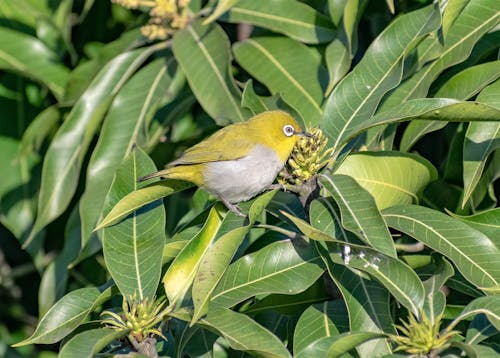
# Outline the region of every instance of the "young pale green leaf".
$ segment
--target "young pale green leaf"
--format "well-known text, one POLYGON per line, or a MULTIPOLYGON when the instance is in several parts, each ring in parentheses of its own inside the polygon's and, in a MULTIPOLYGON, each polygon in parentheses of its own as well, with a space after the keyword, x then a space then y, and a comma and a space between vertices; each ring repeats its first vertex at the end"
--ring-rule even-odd
POLYGON ((323 90, 326 85, 327 75, 326 70, 321 63, 321 57, 317 51, 291 39, 282 37, 260 37, 238 42, 233 46, 235 57, 239 64, 254 77, 267 86, 273 94, 279 93, 286 102, 301 114, 303 121, 308 125, 318 124, 322 114, 321 104, 323 99, 323 90))
POLYGON ((369 245, 385 255, 396 257, 396 252, 393 240, 388 229, 372 196, 357 183, 355 179, 347 175, 338 174, 328 176, 324 175, 319 178, 319 182, 335 200, 342 214, 342 224, 344 228, 352 232, 369 245))
POLYGON ((422 242, 427 246, 441 253, 451 260, 466 279, 480 289, 486 292, 499 292, 500 272, 498 268, 498 258, 500 254, 500 250, 487 236, 458 220, 432 209, 411 205, 403 205, 389 208, 383 211, 383 216, 389 226, 407 234, 422 242))
MULTIPOLYGON (((80 200, 79 206, 82 223, 82 240, 83 246, 88 241, 102 211, 106 194, 109 190, 116 170, 135 145, 141 145, 145 138, 141 138, 147 117, 151 115, 158 103, 164 96, 170 81, 169 69, 162 58, 151 63, 142 69, 129 80, 118 93, 103 123, 98 142, 92 154, 87 170, 86 188, 80 200)), ((175 71, 175 66, 171 66, 170 70, 175 71)))
POLYGON ((271 2, 266 1, 240 0, 220 19, 234 23, 248 23, 280 33, 298 41, 311 44, 323 43, 331 41, 335 36, 335 30, 333 24, 323 15, 305 3, 300 2, 293 0, 275 0, 271 2))
MULTIPOLYGON (((471 123, 466 130, 463 148, 463 170, 464 192, 462 203, 463 208, 478 184, 485 167, 486 161, 490 154, 500 146, 500 112, 495 122, 477 123, 471 123)), ((482 91, 477 98, 478 101, 491 105, 500 111, 500 102, 499 98, 500 88, 500 80, 497 80, 482 91)))
POLYGON ((241 94, 230 74, 230 62, 231 58, 228 38, 222 29, 214 23, 204 27, 198 19, 175 35, 173 41, 173 52, 182 69, 186 76, 192 90, 204 110, 220 125, 243 121, 251 114, 240 106, 241 94))
POLYGON ((349 155, 340 165, 335 172, 335 174, 342 174, 351 176, 365 189, 371 194, 380 210, 395 205, 417 203, 419 202, 418 196, 425 187, 431 182, 437 179, 437 171, 432 164, 422 157, 414 154, 410 154, 390 151, 392 152, 360 152, 349 155))
MULTIPOLYGON (((393 326, 394 324, 390 314, 390 298, 389 291, 376 281, 368 278, 358 271, 352 270, 348 266, 335 263, 326 255, 322 257, 328 269, 329 274, 341 293, 347 309, 349 320, 350 332, 367 331, 377 333, 395 333, 393 326)), ((310 219, 315 228, 329 233, 334 232, 338 238, 342 238, 347 242, 351 241, 352 237, 343 231, 340 224, 340 213, 331 206, 335 205, 330 197, 312 201, 310 208, 310 219)), ((357 350, 360 356, 381 355, 389 353, 391 349, 386 340, 372 340, 358 346, 357 350)), ((344 251, 344 259, 349 260, 347 251, 344 251)), ((419 283, 415 280, 417 287, 419 283)))
POLYGON ((498 234, 500 231, 500 208, 496 208, 487 210, 477 214, 468 216, 463 216, 448 212, 448 214, 472 227, 480 231, 491 239, 498 246, 500 246, 500 237, 498 234))
POLYGON ((208 311, 209 301, 217 285, 226 271, 230 263, 237 251, 240 245, 255 222, 276 193, 276 191, 269 191, 252 200, 249 210, 248 219, 239 217, 232 212, 228 212, 218 231, 218 235, 203 256, 203 260, 200 263, 195 277, 193 283, 192 296, 194 307, 194 311, 192 320, 192 324, 208 311))
POLYGON ((215 306, 211 308, 207 317, 200 321, 201 324, 215 330, 225 337, 230 346, 234 349, 269 357, 292 357, 280 340, 273 334, 246 315, 238 313, 226 308, 215 306))
POLYGON ((119 330, 110 328, 106 328, 99 328, 87 330, 80 333, 71 338, 62 348, 58 356, 60 358, 90 358, 94 357, 104 348, 115 340, 125 337, 129 331, 127 330, 119 330))
POLYGON ((321 338, 318 340, 312 343, 301 351, 294 357, 301 358, 305 358, 326 357, 333 358, 340 357, 357 347, 359 345, 370 340, 380 338, 385 336, 385 334, 357 331, 358 332, 344 333, 339 335, 321 338))
POLYGON ((159 181, 131 192, 119 200, 116 204, 100 223, 98 223, 94 231, 99 230, 103 228, 116 223, 128 216, 130 214, 144 206, 164 197, 193 186, 191 183, 178 180, 167 180, 163 181, 159 181))
MULTIPOLYGON (((106 65, 74 106, 62 125, 57 132, 49 147, 44 160, 37 216, 36 221, 30 234, 31 239, 45 226, 59 216, 68 206, 78 185, 78 180, 82 164, 89 145, 103 117, 115 95, 132 74, 150 55, 156 49, 153 47, 124 53, 113 59, 106 65)), ((24 243, 26 247, 30 240, 24 243)))
POLYGON ((486 297, 480 297, 474 300, 468 304, 460 314, 450 324, 447 328, 447 330, 451 330, 461 321, 469 317, 474 316, 478 314, 484 314, 495 328, 500 331, 500 296, 488 296, 486 297))
MULTIPOLYGON (((450 26, 447 32, 444 49, 440 52, 439 57, 435 60, 428 63, 424 66, 416 73, 399 86, 385 99, 382 110, 387 110, 395 107, 411 99, 422 97, 426 96, 431 85, 440 73, 447 68, 462 61, 468 57, 473 47, 484 34, 497 25, 500 18, 500 13, 497 8, 497 0, 476 0, 474 1, 469 1, 450 26)), ((439 36, 435 36, 433 40, 436 45, 440 41, 439 36)))
POLYGON ((0 27, 0 38, 2 38, 2 45, 0 49, 0 66, 7 70, 11 70, 33 79, 47 86, 59 100, 62 98, 69 71, 58 59, 56 54, 51 51, 43 42, 36 38, 20 32, 9 29, 5 27, 0 27))
POLYGON ((357 131, 353 128, 366 126, 372 120, 368 120, 375 111, 380 100, 384 94, 401 82, 404 57, 407 51, 417 41, 430 32, 438 28, 440 21, 439 9, 435 4, 406 14, 397 19, 383 31, 366 52, 363 58, 353 71, 340 82, 329 97, 326 103, 321 127, 330 139, 331 147, 338 152, 345 142, 349 138, 357 131))
MULTIPOLYGON (((103 229, 101 236, 105 263, 108 270, 123 296, 128 298, 133 295, 140 301, 146 298, 152 299, 156 292, 161 274, 162 250, 165 240, 165 212, 161 200, 157 200, 140 210, 134 211, 129 217, 117 224, 103 229)), ((104 204, 104 212, 110 211, 127 194, 136 190, 139 178, 155 170, 155 166, 152 160, 143 152, 139 149, 134 149, 117 170, 104 204)))
POLYGON ((201 262, 210 245, 214 240, 223 221, 221 210, 221 206, 219 204, 211 209, 208 217, 202 229, 187 243, 176 257, 162 279, 169 302, 170 306, 174 307, 181 304, 185 295, 192 283, 201 262))
MULTIPOLYGON (((450 79, 438 90, 434 96, 436 98, 452 98, 460 100, 467 100, 479 92, 483 87, 496 80, 500 75, 500 61, 493 61, 466 68, 454 76, 450 79)), ((446 126, 447 122, 413 120, 406 127, 401 140, 400 147, 401 151, 408 151, 420 138, 429 133, 440 129, 446 126)))
POLYGON ((57 342, 66 336, 81 324, 92 310, 97 306, 108 300, 114 293, 112 287, 102 291, 95 287, 78 289, 69 293, 59 300, 44 316, 40 321, 35 331, 32 336, 13 346, 22 346, 30 344, 51 344, 57 342))
POLYGON ((226 307, 230 307, 250 297, 260 294, 278 293, 283 294, 294 294, 302 292, 313 284, 324 271, 321 259, 312 246, 300 239, 275 242, 256 252, 246 255, 230 265, 216 289, 212 298, 213 303, 226 307))

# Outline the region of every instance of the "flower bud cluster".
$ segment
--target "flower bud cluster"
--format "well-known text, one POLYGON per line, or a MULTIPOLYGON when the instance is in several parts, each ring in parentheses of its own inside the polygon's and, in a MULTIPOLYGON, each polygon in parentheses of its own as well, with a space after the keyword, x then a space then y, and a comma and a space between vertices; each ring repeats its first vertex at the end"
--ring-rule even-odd
POLYGON ((331 150, 325 150, 328 140, 320 128, 313 128, 308 132, 313 136, 309 137, 303 136, 297 142, 288 161, 278 177, 278 183, 285 186, 301 185, 309 180, 314 176, 325 166, 329 163, 329 157, 331 150))
POLYGON ((184 28, 186 26, 188 19, 188 6, 191 0, 112 0, 112 2, 131 9, 145 8, 149 8, 149 13, 151 17, 148 23, 141 28, 142 34, 150 39, 155 40, 155 39, 164 40, 177 31, 184 28))
POLYGON ((161 311, 165 303, 165 299, 154 300, 146 298, 140 301, 137 300, 135 295, 128 300, 124 297, 122 305, 122 314, 120 315, 111 311, 105 311, 100 315, 108 317, 101 322, 111 327, 120 330, 130 330, 130 334, 139 342, 143 340, 153 333, 164 338, 160 330, 156 327, 163 317, 161 311))

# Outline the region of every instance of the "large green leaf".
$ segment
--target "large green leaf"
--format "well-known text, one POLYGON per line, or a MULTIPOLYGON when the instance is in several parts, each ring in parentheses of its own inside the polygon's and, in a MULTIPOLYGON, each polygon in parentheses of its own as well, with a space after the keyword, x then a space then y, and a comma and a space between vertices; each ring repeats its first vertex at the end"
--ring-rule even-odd
POLYGON ((115 95, 132 74, 149 56, 156 49, 153 47, 124 53, 115 58, 106 65, 74 106, 66 119, 57 132, 45 156, 42 173, 42 180, 36 221, 30 235, 30 239, 45 226, 59 216, 68 206, 77 187, 80 172, 86 152, 95 132, 115 95))
POLYGON ((87 170, 86 189, 81 198, 79 207, 82 223, 82 247, 88 241, 102 210, 106 194, 110 186, 117 168, 135 145, 141 145, 144 141, 144 127, 147 119, 163 97, 168 87, 170 80, 169 68, 162 59, 158 59, 142 69, 129 80, 119 92, 109 110, 100 133, 98 143, 92 154, 87 170))
MULTIPOLYGON (((429 88, 438 75, 445 69, 453 65, 462 61, 468 57, 473 47, 482 36, 497 24, 500 18, 496 0, 475 0, 467 3, 467 5, 454 20, 448 29, 445 42, 445 46, 436 60, 430 62, 408 79, 390 94, 384 103, 382 109, 387 109, 392 108, 410 99, 422 97, 426 96, 429 88)), ((439 38, 437 35, 432 41, 438 45, 439 38)))
POLYGON ((31 344, 51 344, 60 340, 70 333, 84 321, 90 312, 92 312, 96 307, 109 299, 114 293, 112 287, 102 291, 95 287, 90 288, 83 288, 70 292, 57 302, 44 316, 40 321, 34 333, 28 338, 23 341, 16 344, 15 346, 21 346, 31 344))
POLYGON ((294 330, 293 349, 294 355, 301 351, 311 343, 321 338, 325 337, 334 336, 339 334, 339 330, 335 322, 333 314, 335 311, 335 301, 325 301, 324 303, 312 305, 303 312, 298 320, 294 330))
MULTIPOLYGON (((445 83, 436 93, 433 97, 440 98, 452 98, 462 100, 467 100, 479 92, 484 86, 497 79, 500 75, 500 61, 493 61, 466 68, 454 76, 445 83)), ((426 134, 443 128, 448 123, 444 122, 425 121, 415 120, 409 123, 405 130, 401 139, 400 148, 403 151, 407 151, 421 138, 426 134)))
POLYGON ((60 358, 91 358, 96 356, 102 349, 115 340, 125 337, 128 333, 128 330, 119 330, 110 328, 106 328, 102 328, 90 329, 77 334, 68 341, 62 348, 58 356, 60 358))
MULTIPOLYGON (((115 225, 104 228, 101 234, 104 258, 108 270, 123 296, 129 298, 134 295, 137 300, 141 301, 146 298, 152 299, 156 292, 161 275, 162 253, 161 249, 165 242, 165 214, 161 199, 157 200, 141 210, 135 211, 126 219, 115 225)), ((104 204, 104 211, 110 211, 116 204, 120 200, 129 193, 137 189, 139 178, 155 170, 154 162, 140 149, 134 149, 118 168, 114 179, 104 204)))
MULTIPOLYGON (((468 127, 465 136, 463 148, 463 170, 464 192, 462 203, 462 207, 467 202, 478 183, 486 165, 486 161, 490 154, 500 146, 500 112, 495 122, 471 123, 468 127)), ((497 80, 482 91, 477 98, 477 101, 489 104, 494 107, 500 110, 500 101, 499 97, 500 91, 500 80, 497 80)))
POLYGON ((401 80, 403 65, 403 60, 407 51, 421 38, 438 27, 440 23, 439 9, 432 5, 422 9, 414 11, 400 17, 387 27, 371 45, 358 65, 339 83, 326 102, 322 124, 322 128, 331 140, 331 145, 337 152, 344 143, 354 132, 353 128, 364 124, 375 111, 380 100, 385 93, 397 85, 401 80))
POLYGON ((413 154, 409 154, 397 152, 360 152, 349 155, 340 165, 335 172, 337 174, 344 174, 352 177, 365 189, 372 195, 377 205, 380 210, 395 205, 404 204, 419 203, 418 197, 422 190, 431 182, 437 179, 437 171, 432 164, 420 156, 413 154))
MULTIPOLYGON (((352 269, 347 266, 334 263, 326 254, 323 259, 328 269, 330 276, 334 281, 341 293, 348 311, 350 331, 363 331, 379 333, 394 333, 393 322, 389 311, 390 303, 390 296, 388 291, 379 283, 366 277, 358 271, 352 269)), ((317 229, 329 233, 335 232, 347 242, 351 241, 349 235, 342 235, 340 223, 340 217, 337 211, 332 207, 331 198, 312 201, 310 208, 310 218, 312 225, 317 229)), ((361 356, 374 355, 380 355, 391 352, 387 342, 383 340, 372 340, 357 347, 357 351, 361 356)))
POLYGON ((58 99, 62 98, 69 71, 58 59, 56 54, 46 47, 44 43, 34 37, 4 27, 0 27, 0 38, 2 38, 2 45, 0 48, 0 67, 17 72, 24 76, 28 77, 40 82, 48 87, 58 99))
POLYGON ((372 196, 357 183, 355 179, 347 175, 337 174, 320 177, 319 182, 328 192, 333 197, 341 211, 342 219, 342 226, 356 235, 362 240, 372 247, 389 256, 396 257, 396 252, 392 237, 380 213, 372 196))
POLYGON ((388 208, 383 213, 385 219, 389 226, 407 234, 422 242, 427 246, 441 253, 451 260, 466 279, 485 292, 498 292, 500 288, 500 271, 497 266, 500 255, 500 250, 488 237, 458 220, 432 209, 411 205, 405 205, 388 208))
POLYGON ((325 357, 334 358, 342 356, 359 345, 367 341, 385 336, 384 334, 367 332, 357 331, 355 332, 345 333, 332 337, 324 337, 314 342, 296 354, 296 358, 306 358, 325 357))
POLYGON ((449 214, 455 218, 460 220, 470 226, 480 231, 490 238, 498 246, 500 246, 500 237, 498 234, 500 231, 500 208, 495 208, 474 215, 468 216, 463 216, 455 214, 450 212, 449 214))
POLYGON ((248 23, 262 27, 284 34, 289 37, 302 42, 312 44, 328 42, 334 38, 335 32, 333 24, 323 15, 305 3, 293 0, 256 1, 252 0, 239 0, 221 19, 231 22, 238 23, 248 23))
POLYGON ((487 297, 481 297, 476 299, 469 303, 459 315, 450 324, 447 329, 450 330, 454 328, 456 324, 463 320, 467 318, 478 314, 482 314, 486 315, 489 320, 494 327, 498 330, 500 330, 500 296, 489 296, 487 297))
POLYGON ((0 180, 0 221, 21 243, 25 241, 28 235, 31 226, 35 218, 36 197, 39 186, 39 177, 40 173, 39 168, 40 159, 38 155, 34 153, 27 153, 23 155, 18 155, 23 145, 18 141, 9 137, 0 136, 0 166, 3 171, 2 180, 0 180))
POLYGON ((118 201, 114 207, 107 214, 97 226, 94 230, 98 230, 118 222, 126 217, 130 214, 144 206, 164 197, 193 186, 191 183, 178 180, 163 180, 138 189, 129 193, 118 201))
POLYGON ((201 320, 201 324, 216 330, 224 337, 233 349, 245 351, 258 354, 269 357, 291 357, 289 353, 283 344, 279 339, 266 329, 249 317, 243 314, 235 312, 223 307, 214 307, 209 312, 208 316, 201 320))
POLYGON ((313 284, 324 271, 320 257, 311 245, 302 240, 285 240, 273 243, 253 253, 244 256, 229 266, 221 281, 214 292, 212 301, 222 306, 229 307, 255 295, 276 293, 287 294, 295 294, 303 291, 313 284))
POLYGON ((327 78, 326 70, 321 63, 321 57, 317 51, 289 38, 279 37, 259 37, 237 42, 233 47, 235 58, 242 67, 254 77, 267 86, 273 94, 279 93, 285 101, 299 113, 306 124, 317 124, 322 116, 321 104, 323 99, 323 93, 327 78))
POLYGON ((233 212, 228 212, 218 231, 218 235, 203 256, 203 260, 200 263, 193 281, 192 296, 194 306, 194 310, 192 322, 196 322, 200 317, 208 311, 209 301, 213 292, 236 253, 239 247, 254 223, 258 218, 277 191, 270 191, 252 200, 249 212, 249 220, 236 216, 233 212))
POLYGON ((336 264, 343 265, 367 273, 378 281, 402 304, 416 315, 423 304, 425 296, 423 285, 414 271, 407 265, 400 260, 383 254, 371 248, 357 244, 360 240, 352 234, 343 230, 340 226, 334 223, 340 221, 340 216, 336 213, 336 209, 330 207, 331 202, 323 209, 329 212, 330 217, 335 212, 335 220, 327 219, 325 224, 329 232, 322 231, 313 227, 306 222, 290 215, 286 215, 306 236, 318 242, 316 246, 323 260, 329 265, 329 260, 336 264))
POLYGON ((203 227, 183 248, 176 257, 165 274, 162 280, 164 284, 165 292, 168 298, 170 307, 180 306, 185 296, 193 281, 199 266, 212 241, 214 240, 223 221, 221 205, 217 205, 211 209, 208 217, 203 227))
POLYGON ((174 36, 173 47, 174 54, 186 76, 193 92, 204 109, 217 123, 223 125, 244 120, 251 114, 240 107, 241 94, 230 74, 230 56, 229 40, 223 30, 215 23, 204 27, 200 21, 195 21, 174 36))

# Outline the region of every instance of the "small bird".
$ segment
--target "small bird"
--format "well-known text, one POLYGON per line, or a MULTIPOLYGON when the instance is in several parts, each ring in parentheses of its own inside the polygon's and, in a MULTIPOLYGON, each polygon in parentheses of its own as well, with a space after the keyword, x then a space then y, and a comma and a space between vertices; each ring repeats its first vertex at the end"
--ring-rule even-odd
POLYGON ((236 205, 240 202, 246 201, 269 188, 285 164, 297 141, 299 136, 312 136, 301 130, 297 122, 286 112, 275 110, 261 113, 246 121, 226 126, 199 143, 187 149, 180 158, 168 164, 166 169, 144 176, 138 180, 143 181, 156 177, 189 181, 211 193, 223 202, 229 210, 240 216, 244 216, 236 205))

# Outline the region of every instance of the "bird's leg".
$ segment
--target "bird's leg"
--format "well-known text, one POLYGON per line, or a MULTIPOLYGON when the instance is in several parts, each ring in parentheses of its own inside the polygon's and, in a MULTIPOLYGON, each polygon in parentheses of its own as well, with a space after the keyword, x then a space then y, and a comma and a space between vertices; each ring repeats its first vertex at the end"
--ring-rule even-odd
POLYGON ((283 184, 272 184, 270 185, 265 189, 270 190, 279 189, 285 191, 285 192, 287 191, 287 187, 283 184))
POLYGON ((237 205, 231 203, 223 197, 219 195, 219 197, 220 199, 229 210, 238 216, 242 217, 246 217, 246 215, 242 213, 237 205))

